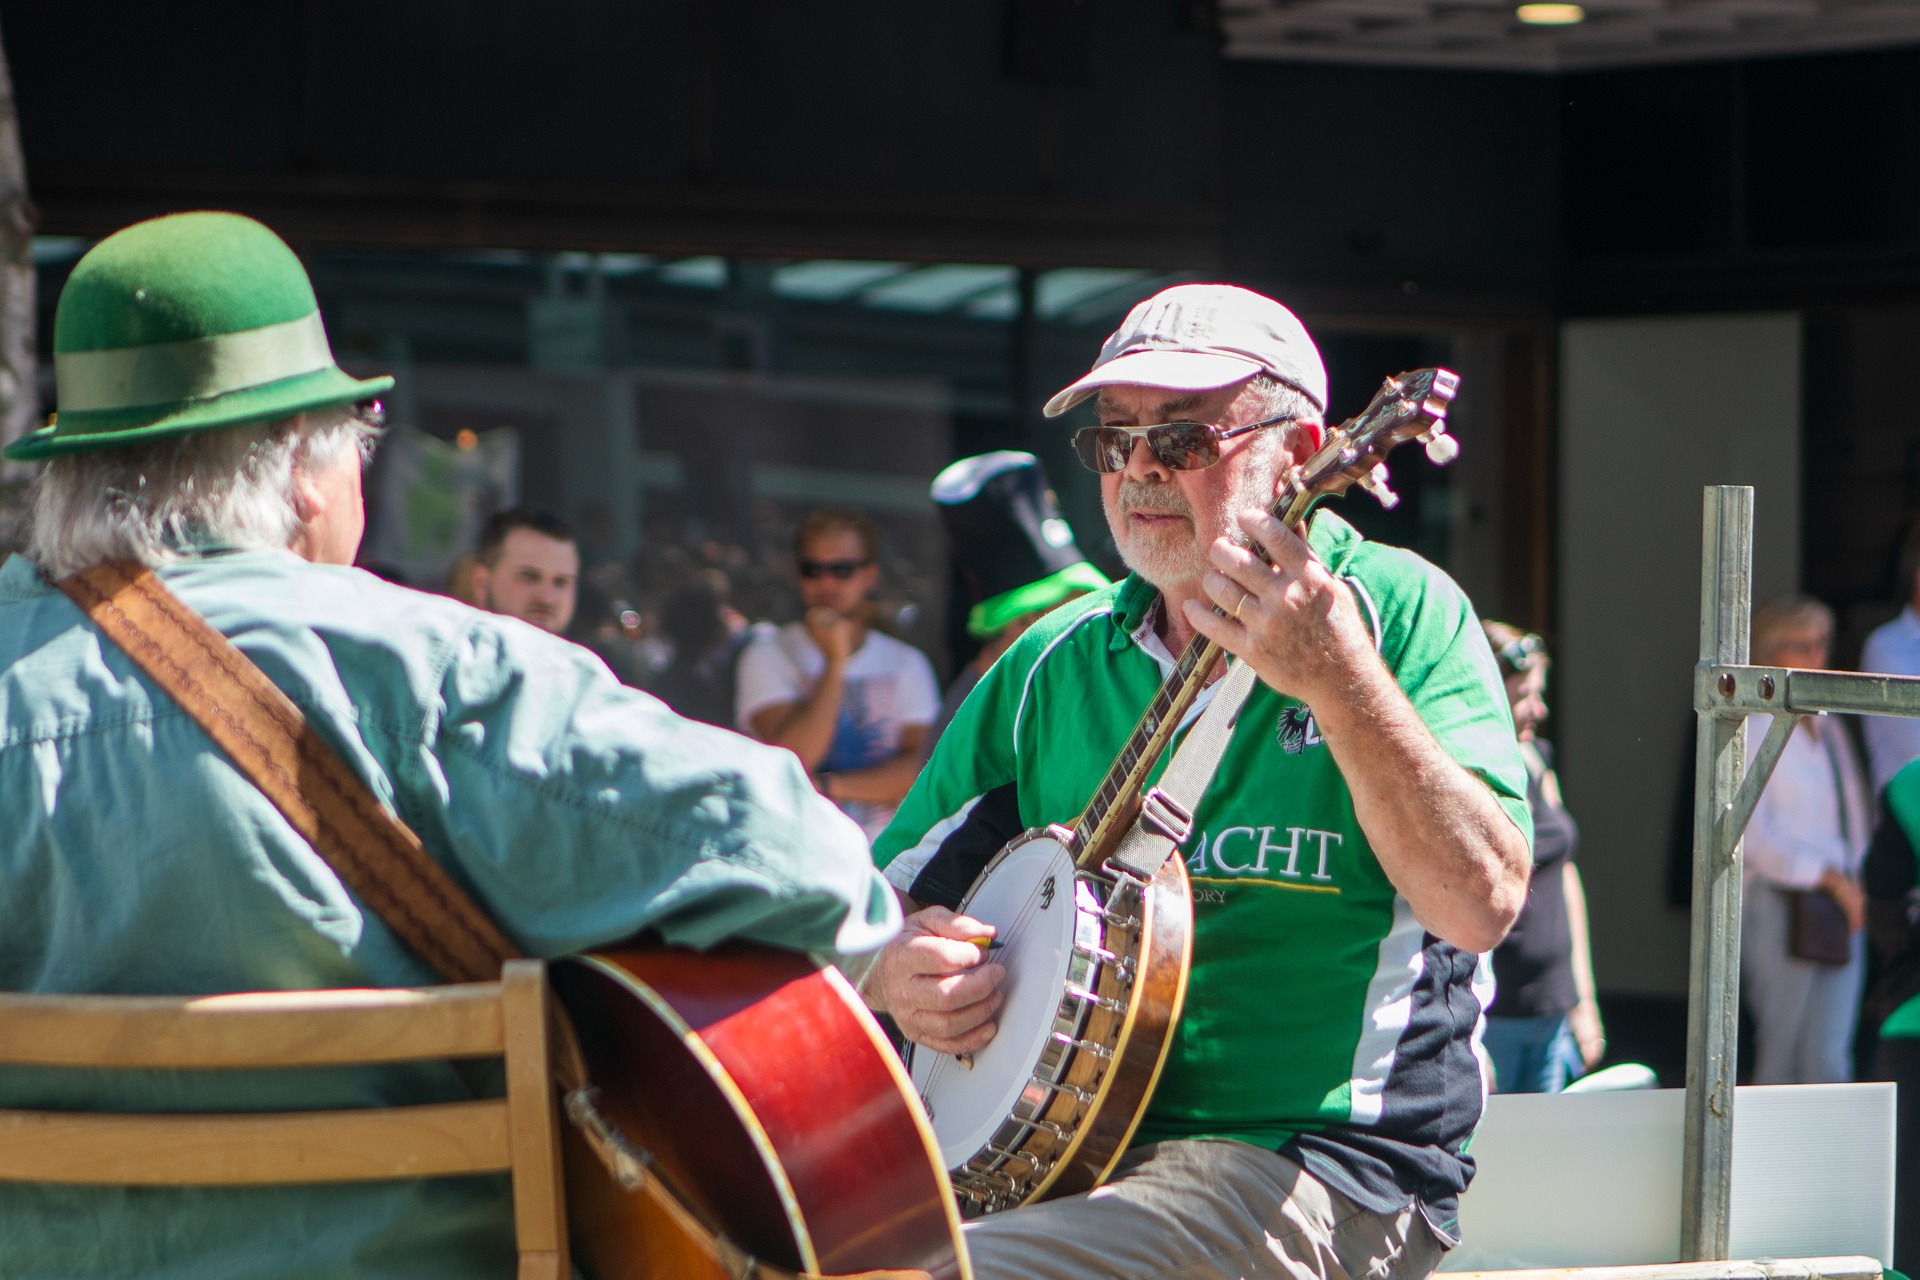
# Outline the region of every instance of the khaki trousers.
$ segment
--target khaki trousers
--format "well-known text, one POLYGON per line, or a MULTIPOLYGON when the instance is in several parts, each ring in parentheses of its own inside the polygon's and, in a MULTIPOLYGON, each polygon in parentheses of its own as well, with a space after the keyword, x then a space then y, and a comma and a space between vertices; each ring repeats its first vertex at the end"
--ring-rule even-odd
POLYGON ((1416 1209, 1385 1216, 1368 1212, 1276 1153, 1238 1142, 1205 1140, 1153 1143, 1129 1152, 1107 1184, 1089 1193, 995 1214, 966 1225, 976 1280, 1266 1280, 1417 1280, 1435 1269, 1443 1248, 1416 1209))

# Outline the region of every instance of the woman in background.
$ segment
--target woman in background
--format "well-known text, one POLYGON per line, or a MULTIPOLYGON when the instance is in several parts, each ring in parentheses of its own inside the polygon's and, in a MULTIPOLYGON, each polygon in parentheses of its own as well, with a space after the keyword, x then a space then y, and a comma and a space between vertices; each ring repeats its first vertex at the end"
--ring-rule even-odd
MULTIPOLYGON (((1872 826, 1868 787, 1852 744, 1838 719, 1820 715, 1804 717, 1793 731, 1746 828, 1741 949, 1742 989, 1755 1026, 1757 1048, 1753 1084, 1835 1083, 1852 1080, 1851 1049, 1863 982, 1865 897, 1858 875, 1872 826)), ((1788 596, 1767 604, 1753 615, 1751 649, 1755 665, 1823 669, 1828 663, 1834 624, 1831 610, 1810 596, 1788 596)), ((1755 714, 1746 724, 1749 765, 1774 718, 1755 714)))
POLYGON ((1487 1012, 1484 1044, 1495 1070, 1495 1089, 1500 1092, 1558 1092, 1602 1058, 1606 1043, 1595 993, 1583 887, 1574 860, 1578 829, 1564 806, 1553 769, 1551 745, 1535 735, 1548 713, 1544 695, 1549 658, 1541 638, 1499 621, 1482 623, 1503 675, 1523 759, 1527 765, 1534 827, 1534 863, 1527 904, 1504 942, 1492 953, 1497 994, 1487 1012))

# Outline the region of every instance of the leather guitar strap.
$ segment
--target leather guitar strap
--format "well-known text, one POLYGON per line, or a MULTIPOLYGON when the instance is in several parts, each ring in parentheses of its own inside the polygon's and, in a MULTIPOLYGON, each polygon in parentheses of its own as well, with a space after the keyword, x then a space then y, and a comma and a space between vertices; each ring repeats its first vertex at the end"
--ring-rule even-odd
POLYGON ((201 726, 354 892, 441 976, 452 982, 498 981, 503 963, 521 953, 425 850, 414 833, 381 804, 280 689, 220 633, 171 593, 150 570, 131 562, 107 562, 57 583, 97 626, 201 726))
MULTIPOLYGON (((333 869, 345 885, 441 976, 451 982, 497 982, 505 960, 521 957, 514 944, 312 727, 291 700, 228 639, 168 590, 153 571, 133 562, 115 560, 56 582, 102 632, 188 713, 333 869)), ((682 1194, 652 1169, 630 1189, 648 1195, 722 1267, 742 1280, 815 1280, 753 1258, 711 1229, 682 1194)), ((573 1112, 593 1108, 584 1062, 569 1020, 555 1001, 555 1077, 573 1112)), ((926 1280, 924 1271, 881 1271, 848 1280, 926 1280)))
POLYGON ((1143 794, 1140 814, 1105 865, 1143 882, 1151 881, 1175 849, 1186 840, 1192 829, 1192 815, 1215 774, 1230 741, 1240 711, 1258 679, 1249 664, 1236 660, 1215 688, 1211 700, 1174 755, 1158 783, 1143 794))

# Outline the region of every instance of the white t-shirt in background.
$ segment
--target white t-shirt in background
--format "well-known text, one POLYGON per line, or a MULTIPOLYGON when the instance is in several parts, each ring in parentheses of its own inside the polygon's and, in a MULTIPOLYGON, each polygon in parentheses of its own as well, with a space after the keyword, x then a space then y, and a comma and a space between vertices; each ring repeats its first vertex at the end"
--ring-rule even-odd
MULTIPOLYGON (((911 725, 929 726, 939 713, 940 699, 935 675, 928 659, 917 648, 871 629, 859 649, 850 656, 845 670, 840 710, 832 742, 817 769, 831 773, 879 765, 899 752, 902 730, 911 725)), ((753 716, 768 706, 799 701, 813 689, 824 670, 826 660, 801 622, 780 626, 756 625, 741 655, 737 673, 736 725, 749 734, 753 716)), ((870 840, 884 829, 897 806, 842 800, 839 806, 860 824, 870 840)))

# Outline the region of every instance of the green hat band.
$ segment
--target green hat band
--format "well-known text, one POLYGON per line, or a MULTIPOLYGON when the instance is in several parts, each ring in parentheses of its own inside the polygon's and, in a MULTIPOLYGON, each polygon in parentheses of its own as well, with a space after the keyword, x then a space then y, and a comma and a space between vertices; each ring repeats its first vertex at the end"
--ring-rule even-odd
POLYGON ((333 367, 333 357, 318 310, 297 319, 236 332, 160 344, 55 354, 59 406, 62 413, 125 410, 205 399, 333 367))
POLYGON ((1082 561, 1034 582, 990 598, 976 605, 968 612, 967 627, 969 635, 981 640, 991 637, 1012 621, 1026 614, 1052 609, 1078 593, 1095 591, 1110 585, 1110 581, 1093 563, 1082 561))

